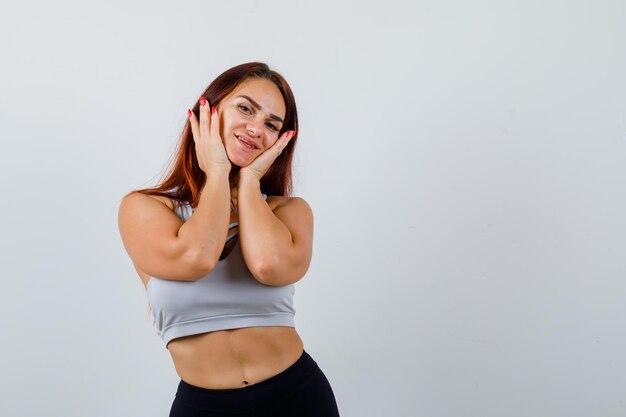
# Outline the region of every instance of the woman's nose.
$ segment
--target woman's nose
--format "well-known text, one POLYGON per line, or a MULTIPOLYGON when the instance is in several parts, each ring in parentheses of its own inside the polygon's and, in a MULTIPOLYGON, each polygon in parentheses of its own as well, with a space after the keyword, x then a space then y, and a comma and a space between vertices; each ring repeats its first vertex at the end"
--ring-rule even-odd
POLYGON ((247 125, 247 129, 250 135, 258 136, 261 131, 261 129, 259 125, 259 122, 254 121, 250 121, 247 125))

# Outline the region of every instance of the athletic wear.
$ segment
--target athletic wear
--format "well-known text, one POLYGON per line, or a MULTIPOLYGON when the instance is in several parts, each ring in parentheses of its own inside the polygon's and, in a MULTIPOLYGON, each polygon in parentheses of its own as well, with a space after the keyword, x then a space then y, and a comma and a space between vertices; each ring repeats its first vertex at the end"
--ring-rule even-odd
MULTIPOLYGON (((295 327, 294 321, 295 311, 293 305, 294 285, 278 286, 265 285, 256 280, 247 267, 242 256, 239 238, 231 253, 217 264, 211 272, 201 279, 194 281, 167 280, 151 277, 147 285, 147 293, 155 326, 166 345, 175 338, 219 330, 261 326, 280 326, 295 327)), ((176 212, 184 222, 190 217, 193 211, 188 203, 176 204, 176 212)), ((236 221, 229 226, 229 230, 238 225, 236 221)), ((227 240, 236 238, 238 231, 227 240)))
POLYGON ((181 380, 168 417, 226 417, 340 417, 335 397, 327 378, 314 360, 307 352, 303 351, 302 356, 292 365, 282 372, 261 382, 240 388, 213 390, 194 386, 181 380))

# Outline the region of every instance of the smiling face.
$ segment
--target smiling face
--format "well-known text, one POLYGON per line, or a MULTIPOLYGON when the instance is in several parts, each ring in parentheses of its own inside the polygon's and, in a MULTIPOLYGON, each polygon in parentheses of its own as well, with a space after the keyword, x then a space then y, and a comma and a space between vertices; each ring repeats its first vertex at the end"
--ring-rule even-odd
POLYGON ((221 134, 227 155, 232 163, 240 167, 244 167, 248 165, 258 156, 273 145, 278 140, 278 134, 282 127, 286 111, 285 103, 278 88, 272 81, 261 78, 252 78, 242 82, 227 96, 220 102, 217 108, 221 116, 221 134))

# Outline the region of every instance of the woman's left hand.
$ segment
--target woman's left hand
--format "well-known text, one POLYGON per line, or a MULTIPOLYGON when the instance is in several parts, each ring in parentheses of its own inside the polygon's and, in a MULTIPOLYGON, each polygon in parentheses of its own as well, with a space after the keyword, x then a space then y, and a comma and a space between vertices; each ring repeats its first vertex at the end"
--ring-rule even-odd
POLYGON ((283 133, 281 136, 273 145, 258 156, 248 166, 241 168, 238 175, 253 175, 260 181, 261 179, 269 169, 272 164, 288 143, 295 134, 295 131, 290 130, 283 133))

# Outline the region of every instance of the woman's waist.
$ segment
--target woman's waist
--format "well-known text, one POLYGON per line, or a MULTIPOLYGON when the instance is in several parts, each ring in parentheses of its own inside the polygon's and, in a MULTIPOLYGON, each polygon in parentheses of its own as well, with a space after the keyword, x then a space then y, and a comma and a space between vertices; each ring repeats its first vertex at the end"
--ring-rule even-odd
POLYGON ((282 326, 261 326, 222 330, 174 339, 167 346, 173 359, 176 370, 181 379, 192 385, 210 389, 220 389, 241 388, 264 380, 285 370, 299 358, 303 351, 303 343, 295 328, 282 326))

